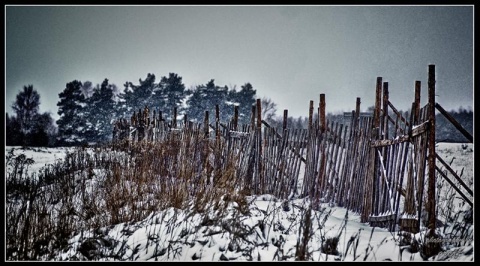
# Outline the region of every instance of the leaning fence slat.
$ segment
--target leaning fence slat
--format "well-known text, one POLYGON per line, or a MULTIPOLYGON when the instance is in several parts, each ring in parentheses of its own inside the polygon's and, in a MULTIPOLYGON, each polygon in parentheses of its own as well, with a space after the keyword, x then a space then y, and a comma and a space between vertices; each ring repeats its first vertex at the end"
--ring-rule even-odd
POLYGON ((466 138, 471 142, 469 143, 473 143, 473 137, 466 129, 462 127, 460 123, 459 123, 439 104, 435 102, 435 105, 436 109, 440 111, 447 119, 449 121, 454 125, 456 129, 460 131, 464 136, 466 138))

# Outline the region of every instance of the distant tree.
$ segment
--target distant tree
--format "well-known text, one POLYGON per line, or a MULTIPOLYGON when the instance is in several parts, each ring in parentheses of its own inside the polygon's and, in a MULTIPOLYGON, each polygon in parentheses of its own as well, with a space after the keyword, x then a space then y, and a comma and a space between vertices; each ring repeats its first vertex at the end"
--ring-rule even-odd
POLYGON ((69 146, 81 144, 87 142, 84 135, 85 127, 85 115, 84 110, 85 102, 85 98, 82 92, 82 81, 75 80, 66 84, 66 88, 59 94, 60 101, 56 104, 59 108, 58 113, 61 117, 57 120, 58 130, 58 135, 57 139, 59 145, 64 145, 69 146))
POLYGON ((50 113, 44 113, 36 115, 33 129, 31 133, 27 135, 29 146, 35 146, 39 147, 54 146, 55 144, 56 129, 53 118, 51 117, 50 113))
POLYGON ((169 73, 168 77, 165 76, 161 78, 154 96, 152 96, 153 100, 152 107, 158 107, 166 117, 170 117, 173 115, 173 111, 174 107, 177 107, 177 114, 183 113, 184 111, 181 105, 186 95, 185 92, 185 86, 182 82, 182 77, 174 73, 169 73))
POLYGON ((194 89, 189 90, 189 97, 187 101, 187 108, 186 112, 187 114, 187 118, 192 121, 201 122, 203 122, 205 111, 207 111, 211 112, 211 110, 206 110, 206 107, 203 101, 204 96, 205 97, 204 93, 200 88, 202 87, 198 86, 194 89))
POLYGON ((6 146, 19 146, 25 144, 23 143, 24 135, 21 130, 21 126, 20 122, 15 116, 11 116, 10 117, 8 113, 6 113, 6 124, 5 122, 6 129, 5 127, 6 146))
POLYGON ((220 110, 220 121, 224 123, 231 121, 234 114, 234 106, 238 106, 239 110, 239 123, 242 124, 249 123, 251 115, 251 106, 256 103, 255 96, 256 92, 250 83, 245 83, 238 92, 235 85, 231 90, 228 86, 216 86, 214 79, 212 79, 204 85, 199 85, 192 89, 185 91, 188 96, 186 103, 187 108, 186 112, 188 119, 203 123, 205 111, 209 111, 209 121, 211 122, 215 121, 215 117, 216 105, 218 105, 220 110))
POLYGON ((241 90, 236 93, 235 98, 239 105, 238 110, 239 108, 239 123, 242 124, 247 124, 250 122, 251 116, 251 112, 252 104, 253 106, 256 102, 256 89, 255 91, 250 83, 245 83, 245 84, 241 86, 241 90))
POLYGON ((205 111, 209 111, 209 121, 211 122, 215 121, 215 113, 216 105, 218 105, 220 110, 220 121, 226 121, 231 118, 227 113, 228 108, 232 108, 230 104, 230 107, 227 100, 228 90, 227 86, 222 87, 216 86, 212 78, 208 83, 204 85, 200 85, 196 87, 191 96, 187 101, 188 108, 186 112, 189 120, 195 120, 201 122, 203 121, 205 111))
POLYGON ((84 109, 85 115, 85 127, 84 136, 88 142, 100 143, 104 143, 111 140, 113 129, 113 124, 115 116, 114 86, 113 84, 109 84, 108 79, 104 79, 101 85, 97 86, 93 91, 92 96, 86 100, 86 104, 84 109))
POLYGON ((159 84, 155 84, 155 75, 148 73, 145 80, 139 79, 139 85, 135 85, 131 82, 126 82, 124 85, 124 91, 118 95, 120 99, 117 106, 118 106, 120 114, 119 113, 120 117, 130 118, 133 113, 148 106, 150 110, 154 109, 156 104, 152 98, 153 93, 159 84))
POLYGON ((276 114, 277 108, 277 104, 273 102, 271 98, 268 98, 264 97, 261 99, 262 119, 264 120, 268 122, 269 122, 273 121, 276 114))
POLYGON ((32 131, 34 124, 34 117, 38 114, 40 102, 40 96, 37 91, 33 87, 33 85, 23 86, 23 91, 16 95, 16 100, 12 106, 13 109, 16 113, 17 118, 20 125, 20 130, 24 135, 28 134, 32 131))

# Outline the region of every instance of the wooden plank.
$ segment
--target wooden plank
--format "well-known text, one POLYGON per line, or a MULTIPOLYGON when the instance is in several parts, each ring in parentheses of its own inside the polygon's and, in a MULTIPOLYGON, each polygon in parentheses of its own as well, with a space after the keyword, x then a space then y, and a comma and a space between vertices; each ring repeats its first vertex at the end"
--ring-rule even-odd
POLYGON ((415 127, 412 130, 412 134, 411 132, 412 137, 414 137, 421 134, 425 132, 429 129, 430 125, 430 120, 429 122, 428 120, 417 126, 413 126, 415 127))
POLYGON ((454 188, 470 206, 473 207, 473 204, 468 198, 448 177, 448 176, 444 174, 438 166, 436 166, 436 169, 439 174, 454 188))
POLYGON ((394 145, 399 143, 411 141, 409 135, 404 135, 399 137, 398 137, 395 139, 377 140, 372 140, 370 147, 375 148, 381 147, 394 145))
POLYGON ((393 105, 389 100, 388 104, 389 106, 392 110, 400 119, 406 126, 410 126, 410 123, 406 121, 406 120, 393 105))
POLYGON ((455 178, 467 192, 473 197, 473 191, 467 185, 456 173, 440 156, 436 153, 435 152, 436 159, 442 163, 442 164, 455 178))
MULTIPOLYGON (((344 193, 346 185, 347 179, 347 173, 346 175, 348 160, 348 153, 347 151, 350 144, 350 142, 345 140, 342 144, 341 149, 340 165, 339 174, 339 178, 340 178, 338 190, 336 194, 335 203, 336 201, 337 205, 343 207, 344 205, 344 197, 345 193, 344 193)), ((344 139, 346 139, 349 134, 350 130, 347 125, 345 128, 343 135, 344 139)))
POLYGON ((390 214, 388 215, 383 215, 373 216, 369 216, 368 222, 384 222, 395 221, 396 217, 395 214, 390 214))
MULTIPOLYGON (((380 147, 389 146, 404 142, 411 141, 411 138, 407 135, 403 135, 394 139, 374 140, 371 145, 372 147, 376 147, 376 148, 380 147)), ((427 121, 412 129, 412 137, 414 137, 423 133, 427 131, 429 127, 429 121, 427 121)))
MULTIPOLYGON (((334 151, 333 160, 330 160, 331 166, 331 183, 329 195, 329 200, 332 204, 333 203, 335 199, 335 193, 339 186, 339 182, 340 178, 339 179, 338 173, 341 162, 341 156, 339 152, 342 149, 340 141, 335 141, 334 144, 334 151)), ((343 124, 337 124, 336 127, 335 131, 337 131, 337 126, 338 128, 338 139, 340 139, 343 131, 343 124)))
POLYGON ((460 131, 464 136, 466 138, 471 142, 469 143, 473 143, 473 136, 464 128, 463 128, 461 124, 457 121, 442 107, 437 103, 435 101, 435 105, 436 109, 440 111, 447 119, 449 121, 454 125, 456 129, 460 131))

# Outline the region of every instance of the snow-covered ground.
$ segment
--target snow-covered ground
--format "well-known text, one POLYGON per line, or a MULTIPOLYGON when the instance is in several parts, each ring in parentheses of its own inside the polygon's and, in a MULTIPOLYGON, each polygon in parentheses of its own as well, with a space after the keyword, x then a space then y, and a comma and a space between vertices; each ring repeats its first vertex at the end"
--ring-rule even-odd
MULTIPOLYGON (((69 248, 58 253, 55 260, 85 260, 90 259, 102 261, 264 261, 295 261, 297 247, 301 246, 306 212, 309 202, 303 198, 289 201, 279 200, 270 195, 246 196, 247 205, 232 201, 224 201, 226 205, 220 215, 218 208, 209 208, 201 215, 194 212, 193 208, 182 210, 174 208, 151 214, 143 221, 117 224, 77 234, 68 240, 69 248)), ((361 223, 359 214, 353 213, 344 208, 323 204, 319 210, 311 210, 311 236, 307 243, 307 259, 313 261, 424 261, 420 253, 400 244, 400 238, 397 232, 389 232, 385 229, 371 227, 365 223, 361 223), (335 252, 327 255, 327 248, 336 246, 335 252)), ((459 143, 438 143, 437 152, 448 164, 453 159, 451 166, 467 182, 473 182, 473 144, 463 145, 459 143)), ((71 148, 35 148, 5 147, 6 156, 13 150, 13 155, 25 154, 27 158, 32 158, 34 162, 29 167, 30 172, 38 171, 46 165, 62 159, 71 148)), ((460 247, 446 246, 444 251, 428 260, 474 261, 473 239, 469 239, 460 247)), ((423 231, 413 236, 421 242, 425 232, 423 231)), ((448 222, 439 230, 445 232, 450 231, 448 222)), ((453 204, 454 208, 464 208, 453 204)))

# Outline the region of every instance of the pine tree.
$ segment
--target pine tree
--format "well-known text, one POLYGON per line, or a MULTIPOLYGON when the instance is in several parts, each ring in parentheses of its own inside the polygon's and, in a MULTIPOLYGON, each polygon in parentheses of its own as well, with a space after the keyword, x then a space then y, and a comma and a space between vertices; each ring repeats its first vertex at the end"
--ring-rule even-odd
POLYGON ((23 145, 24 135, 21 130, 21 125, 19 121, 16 116, 11 116, 10 117, 8 113, 6 113, 6 127, 5 132, 6 142, 6 146, 18 146, 23 145))
POLYGON ((169 77, 162 77, 159 84, 152 101, 152 107, 159 108, 166 117, 171 117, 173 113, 173 109, 177 106, 177 114, 185 113, 181 105, 185 97, 185 86, 182 82, 182 77, 174 73, 169 73, 169 77))
POLYGON ((58 138, 59 145, 76 145, 87 142, 84 135, 85 125, 85 115, 84 110, 85 102, 85 98, 82 92, 82 81, 75 80, 66 84, 66 88, 59 95, 60 101, 56 104, 59 108, 58 113, 61 117, 57 120, 58 130, 58 138))
POLYGON ((85 113, 86 127, 85 136, 89 142, 104 143, 111 140, 113 129, 113 124, 115 117, 115 103, 113 90, 114 86, 108 83, 108 79, 105 79, 100 86, 98 86, 94 89, 91 97, 86 100, 85 113))
POLYGON ((41 114, 37 114, 35 117, 35 121, 32 132, 28 136, 29 146, 35 146, 39 147, 54 146, 55 142, 54 136, 55 138, 56 129, 54 125, 54 121, 50 114, 51 113, 45 113, 41 114))
POLYGON ((158 84, 155 84, 155 75, 148 73, 146 79, 144 80, 139 79, 139 85, 135 85, 131 82, 126 82, 124 85, 124 91, 119 95, 120 101, 118 102, 118 106, 120 110, 120 117, 127 118, 129 119, 133 113, 148 106, 151 110, 155 107, 155 103, 152 98, 153 92, 158 86, 158 84))
POLYGON ((241 86, 241 90, 237 93, 236 94, 236 100, 239 104, 239 124, 248 124, 251 118, 251 111, 252 105, 256 105, 256 89, 255 91, 250 83, 245 83, 245 84, 241 86))
POLYGON ((203 101, 204 96, 203 92, 200 88, 200 86, 197 86, 194 90, 189 92, 190 96, 187 101, 187 109, 186 111, 188 119, 192 121, 199 122, 203 122, 205 111, 208 111, 205 109, 205 105, 203 101))
POLYGON ((204 117, 205 111, 209 111, 209 121, 215 121, 215 110, 217 103, 220 108, 220 113, 225 104, 227 92, 228 88, 221 88, 215 85, 213 78, 205 85, 201 85, 197 86, 192 95, 187 101, 188 110, 187 111, 187 115, 190 120, 195 120, 199 122, 203 121, 204 117))

